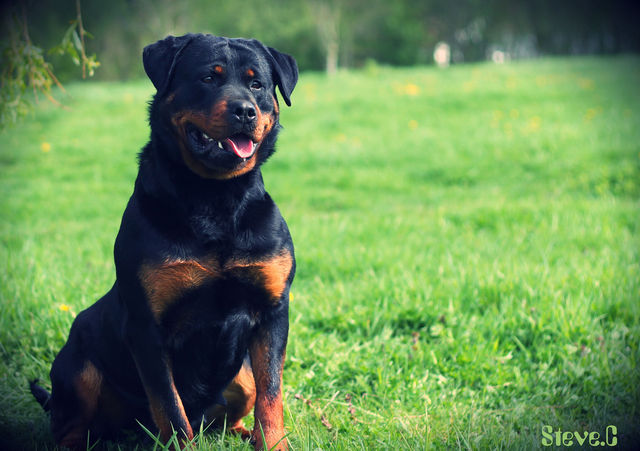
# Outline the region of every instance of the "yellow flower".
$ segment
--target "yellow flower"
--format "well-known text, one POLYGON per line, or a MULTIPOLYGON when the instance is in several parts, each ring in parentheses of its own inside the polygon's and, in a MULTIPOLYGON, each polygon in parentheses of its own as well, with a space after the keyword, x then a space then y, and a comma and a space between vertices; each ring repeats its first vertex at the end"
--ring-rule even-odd
POLYGON ((41 147, 42 152, 49 152, 51 149, 51 144, 47 142, 42 142, 40 147, 41 147))
POLYGON ((585 90, 592 90, 594 87, 594 81, 590 79, 586 78, 579 78, 578 82, 581 88, 585 90))
POLYGON ((531 118, 530 118, 528 122, 526 130, 529 132, 534 132, 539 130, 540 129, 541 121, 540 117, 536 116, 535 116, 531 118))
POLYGON ((294 296, 292 292, 290 292, 289 295, 289 301, 292 302, 294 298, 294 296))
POLYGON ((418 95, 420 92, 420 87, 412 83, 409 83, 405 85, 405 92, 407 95, 414 96, 418 95))
POLYGON ((69 305, 64 304, 60 304, 59 307, 60 310, 65 312, 69 312, 71 310, 69 305))
POLYGON ((415 120, 413 119, 408 122, 409 129, 414 130, 418 128, 418 122, 415 120))
POLYGON ((546 76, 542 75, 538 75, 537 77, 536 75, 536 84, 540 87, 547 86, 545 85, 549 84, 549 80, 546 76))
POLYGON ((586 112, 584 116, 584 120, 587 122, 591 121, 598 113, 598 110, 595 108, 589 108, 586 112))
POLYGON ((503 124, 503 130, 506 136, 508 137, 512 137, 513 133, 513 128, 511 123, 508 122, 503 124))
POLYGON ((504 116, 504 113, 500 110, 494 110, 493 113, 493 118, 491 122, 491 127, 495 128, 499 127, 500 123, 500 122, 504 116))

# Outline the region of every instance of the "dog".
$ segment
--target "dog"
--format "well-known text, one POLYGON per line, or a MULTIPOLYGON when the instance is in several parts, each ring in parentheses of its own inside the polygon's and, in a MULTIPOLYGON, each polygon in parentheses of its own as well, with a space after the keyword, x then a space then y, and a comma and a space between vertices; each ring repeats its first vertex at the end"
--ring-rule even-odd
POLYGON ((273 154, 280 125, 276 85, 287 106, 298 78, 296 59, 254 40, 225 38, 204 34, 189 34, 177 37, 169 36, 144 48, 142 65, 157 91, 149 107, 150 139, 139 155, 139 171, 114 244, 116 280, 109 292, 75 318, 67 341, 51 365, 51 395, 34 380, 30 384, 33 395, 50 414, 52 434, 58 445, 73 449, 86 448, 88 435, 92 439, 117 437, 122 430, 138 427, 137 422, 157 432, 165 443, 177 437, 181 448, 193 441, 194 430, 202 424, 227 425, 227 429, 253 441, 255 449, 287 449, 283 421, 282 376, 288 333, 289 292, 296 268, 293 244, 286 222, 264 187, 260 166, 273 154), (244 428, 242 420, 254 408, 255 423, 252 432, 244 428))

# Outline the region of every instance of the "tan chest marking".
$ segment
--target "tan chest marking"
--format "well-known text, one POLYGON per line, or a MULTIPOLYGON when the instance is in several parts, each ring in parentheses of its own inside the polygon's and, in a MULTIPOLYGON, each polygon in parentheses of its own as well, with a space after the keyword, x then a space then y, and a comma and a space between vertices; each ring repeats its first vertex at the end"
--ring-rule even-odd
POLYGON ((293 262, 291 254, 285 250, 274 256, 261 260, 231 260, 224 265, 224 270, 229 272, 236 277, 246 280, 251 283, 262 287, 267 293, 274 304, 278 302, 286 287, 287 281, 291 271, 293 262))
POLYGON ((139 277, 151 308, 156 319, 176 300, 182 296, 186 291, 197 288, 206 282, 220 276, 220 270, 217 261, 212 260, 205 263, 195 260, 176 260, 154 265, 143 265, 139 273, 139 277))
POLYGON ((195 289, 212 280, 230 276, 264 289, 272 303, 277 303, 284 292, 292 267, 293 260, 290 253, 284 250, 274 256, 256 260, 231 259, 221 267, 217 259, 211 258, 204 260, 180 260, 166 261, 159 264, 143 264, 138 275, 148 300, 150 307, 155 318, 159 319, 169 306, 183 296, 187 291, 195 289))

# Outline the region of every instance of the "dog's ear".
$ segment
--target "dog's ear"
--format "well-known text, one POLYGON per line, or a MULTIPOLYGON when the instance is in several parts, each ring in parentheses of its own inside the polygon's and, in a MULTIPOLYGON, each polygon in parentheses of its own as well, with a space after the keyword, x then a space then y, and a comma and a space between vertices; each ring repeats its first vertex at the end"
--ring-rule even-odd
POLYGON ((278 87, 283 99, 288 106, 291 106, 290 96, 298 80, 298 67, 294 58, 289 55, 267 46, 258 41, 252 41, 264 52, 268 59, 272 68, 274 76, 274 82, 278 87))
POLYGON ((294 58, 287 54, 278 51, 268 46, 268 50, 274 61, 274 66, 273 68, 277 76, 276 83, 278 86, 283 99, 288 106, 291 106, 290 96, 298 80, 298 67, 294 58))
POLYGON ((143 65, 146 73, 158 92, 158 95, 162 95, 169 85, 172 77, 177 60, 181 53, 194 38, 195 34, 188 34, 180 37, 168 36, 165 38, 147 46, 143 50, 143 65))

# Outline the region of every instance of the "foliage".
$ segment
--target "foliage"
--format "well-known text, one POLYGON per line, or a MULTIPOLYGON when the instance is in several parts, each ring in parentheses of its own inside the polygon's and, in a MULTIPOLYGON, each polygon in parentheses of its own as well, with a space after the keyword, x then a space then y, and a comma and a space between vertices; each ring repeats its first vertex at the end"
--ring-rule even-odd
POLYGON ((96 68, 100 66, 95 54, 87 56, 85 51, 84 36, 92 38, 94 37, 82 28, 81 16, 78 19, 71 22, 70 26, 65 33, 60 44, 50 49, 49 53, 60 55, 68 55, 76 66, 82 66, 83 79, 87 76, 92 77, 96 68))
MULTIPOLYGON (((0 41, 0 100, 0 129, 28 113, 33 107, 34 100, 37 104, 39 93, 55 104, 61 105, 52 95, 52 88, 55 84, 64 91, 60 83, 54 74, 51 64, 45 60, 43 48, 33 44, 29 33, 25 3, 20 3, 5 11, 6 39, 0 41)), ((76 0, 77 10, 77 19, 71 22, 60 43, 48 52, 60 55, 69 55, 76 66, 82 66, 82 77, 93 76, 95 70, 100 64, 94 55, 87 56, 83 37, 90 36, 83 27, 80 6, 80 0, 76 0)))
MULTIPOLYGON (((90 45, 104 64, 96 76, 102 79, 119 80, 143 77, 140 54, 144 46, 168 35, 189 32, 206 32, 224 36, 257 38, 272 46, 295 55, 302 70, 324 70, 336 47, 338 67, 362 67, 367 61, 374 60, 381 64, 406 65, 431 63, 434 46, 441 40, 451 45, 456 62, 484 60, 493 48, 509 53, 514 59, 544 54, 633 52, 640 50, 640 34, 636 22, 639 6, 627 0, 568 0, 560 3, 549 0, 490 0, 486 1, 470 0, 453 3, 447 0, 397 0, 392 2, 380 0, 276 0, 266 3, 261 0, 245 0, 241 4, 227 0, 212 2, 208 0, 112 0, 107 4, 101 0, 82 0, 88 29, 97 37, 90 45)), ((60 0, 39 0, 39 7, 29 12, 38 41, 54 44, 64 32, 69 13, 60 0)), ((55 61, 60 80, 78 77, 77 70, 64 61, 55 61)))
MULTIPOLYGON (((291 305, 291 331, 284 374, 286 423, 293 449, 540 449, 542 425, 565 431, 604 431, 609 424, 617 425, 621 449, 631 449, 640 439, 640 370, 640 221, 637 213, 640 190, 640 91, 636 90, 640 59, 620 58, 545 59, 501 65, 458 65, 442 71, 432 68, 393 69, 371 64, 364 70, 338 72, 334 78, 304 72, 292 97, 293 107, 281 109, 283 126, 277 152, 264 168, 265 184, 289 223, 295 243, 298 266, 291 305)), ((148 82, 68 84, 74 108, 66 112, 43 102, 32 120, 0 135, 0 319, 0 449, 52 449, 46 416, 27 391, 27 380, 37 376, 46 383, 51 361, 66 339, 73 317, 110 288, 114 278, 112 246, 136 173, 136 154, 150 136, 145 120, 152 85, 148 82)), ((198 449, 251 449, 236 437, 209 431, 198 437, 198 449)), ((126 441, 121 449, 135 449, 134 441, 126 441)))

